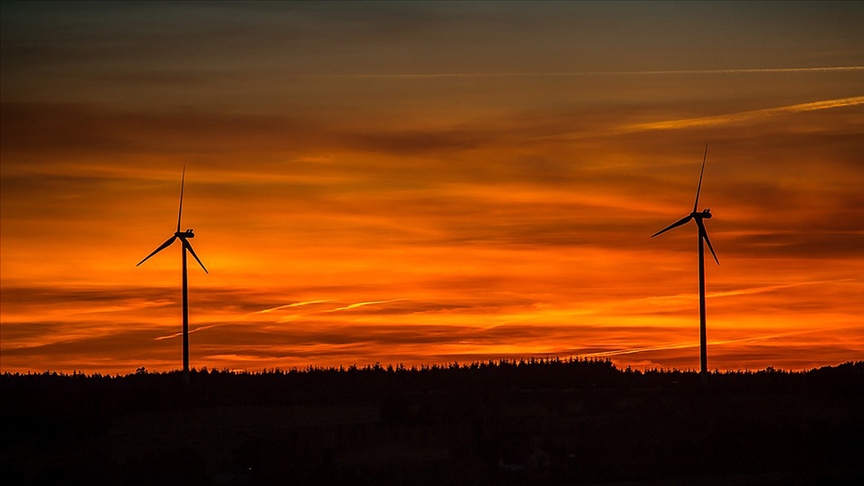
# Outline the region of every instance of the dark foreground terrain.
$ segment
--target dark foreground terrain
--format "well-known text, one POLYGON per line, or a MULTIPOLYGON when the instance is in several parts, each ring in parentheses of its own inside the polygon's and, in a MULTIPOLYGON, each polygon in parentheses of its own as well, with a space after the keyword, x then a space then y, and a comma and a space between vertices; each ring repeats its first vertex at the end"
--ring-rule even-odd
POLYGON ((616 369, 610 362, 550 360, 411 369, 378 367, 244 374, 194 370, 187 385, 180 373, 138 373, 124 377, 42 374, 0 376, 2 427, 0 474, 4 484, 266 484, 368 484, 372 485, 511 484, 760 484, 864 484, 864 361, 798 373, 774 371, 712 374, 703 382, 697 373, 672 371, 640 372, 616 369))

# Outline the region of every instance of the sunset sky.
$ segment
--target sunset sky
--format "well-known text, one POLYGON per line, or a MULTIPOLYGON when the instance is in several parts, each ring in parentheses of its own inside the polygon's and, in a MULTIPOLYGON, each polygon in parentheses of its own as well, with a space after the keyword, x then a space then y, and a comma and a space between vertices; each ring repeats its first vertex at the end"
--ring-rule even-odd
POLYGON ((650 235, 691 212, 705 143, 710 143, 699 209, 712 208, 706 227, 721 264, 706 262, 709 369, 802 369, 864 359, 864 2, 582 2, 72 3, 2 3, 0 247, 0 371, 132 373, 139 367, 163 372, 181 367, 180 246, 134 266, 175 231, 181 172, 187 170, 182 228, 195 228, 193 246, 211 274, 189 264, 191 367, 253 371, 372 363, 416 365, 537 356, 608 357, 621 367, 698 369, 697 233, 693 223, 652 239, 650 235))

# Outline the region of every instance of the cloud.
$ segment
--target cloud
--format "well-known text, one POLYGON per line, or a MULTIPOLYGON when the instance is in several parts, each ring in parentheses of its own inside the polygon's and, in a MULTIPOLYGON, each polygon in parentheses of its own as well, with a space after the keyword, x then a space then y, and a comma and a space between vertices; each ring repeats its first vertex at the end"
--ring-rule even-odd
POLYGON ((324 129, 311 130, 316 124, 311 120, 301 120, 291 116, 245 115, 205 112, 164 112, 156 114, 143 112, 110 112, 88 105, 64 103, 16 103, 2 102, 0 108, 4 122, 2 129, 4 154, 16 154, 17 161, 26 155, 30 164, 34 155, 63 153, 66 159, 63 163, 64 168, 68 167, 69 160, 101 153, 126 156, 142 153, 151 153, 158 156, 171 153, 187 154, 191 151, 207 153, 236 150, 289 149, 304 145, 317 138, 312 133, 322 134, 324 129))
POLYGON ((825 281, 820 281, 798 282, 794 283, 748 288, 723 291, 710 292, 705 296, 714 298, 719 297, 732 297, 757 294, 798 287, 802 286, 817 285, 840 282, 850 282, 852 279, 843 279, 845 280, 825 281))
MULTIPOLYGON (((584 354, 583 357, 609 357, 649 352, 696 348, 701 345, 697 342, 690 341, 690 342, 666 344, 658 346, 640 347, 635 348, 619 349, 584 354)), ((824 329, 808 329, 810 330, 763 335, 736 339, 716 340, 708 340, 707 345, 713 347, 730 344, 741 343, 750 343, 781 338, 791 336, 797 336, 821 331, 824 329)))
POLYGON ((136 286, 123 287, 113 286, 35 286, 28 286, 4 285, 2 296, 4 305, 7 311, 13 307, 29 309, 47 307, 53 304, 62 303, 66 305, 77 304, 88 307, 95 304, 108 307, 131 306, 144 303, 161 305, 178 303, 177 288, 136 286))

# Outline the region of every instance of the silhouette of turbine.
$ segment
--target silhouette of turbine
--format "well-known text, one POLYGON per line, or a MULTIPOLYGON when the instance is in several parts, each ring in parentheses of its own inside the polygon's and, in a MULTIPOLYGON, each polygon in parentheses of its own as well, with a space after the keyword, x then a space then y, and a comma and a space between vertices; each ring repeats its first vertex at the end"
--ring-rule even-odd
POLYGON ((717 265, 719 265, 719 261, 708 236, 703 220, 712 218, 710 209, 705 209, 699 213, 698 205, 708 148, 708 144, 706 144, 694 206, 690 214, 652 235, 652 238, 677 227, 685 224, 692 220, 696 223, 698 230, 698 256, 700 319, 700 357, 701 373, 704 378, 707 373, 707 341, 706 318, 705 289, 704 262, 704 247, 703 240, 707 244, 717 265))
POLYGON ((192 255, 206 273, 210 274, 196 254, 188 240, 194 237, 193 229, 188 229, 182 233, 180 230, 184 189, 185 183, 185 167, 184 167, 181 182, 181 188, 180 201, 176 231, 172 236, 136 265, 136 267, 142 264, 151 257, 173 244, 175 240, 179 239, 182 244, 181 250, 182 258, 182 317, 183 361, 183 370, 184 378, 188 383, 189 369, 188 315, 187 251, 192 255))

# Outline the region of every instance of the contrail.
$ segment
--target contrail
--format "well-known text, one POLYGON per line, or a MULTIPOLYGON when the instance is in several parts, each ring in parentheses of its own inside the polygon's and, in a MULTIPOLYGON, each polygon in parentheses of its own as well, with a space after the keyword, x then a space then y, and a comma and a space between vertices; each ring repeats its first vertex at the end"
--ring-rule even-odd
POLYGON ((581 140, 607 136, 613 136, 639 132, 697 128, 734 124, 788 114, 864 105, 864 96, 851 97, 810 102, 770 108, 753 110, 701 117, 634 124, 608 128, 537 137, 538 139, 559 140, 581 140))
POLYGON ((334 312, 353 309, 364 306, 371 305, 390 303, 394 302, 408 300, 405 298, 396 299, 381 301, 373 301, 356 303, 352 304, 342 307, 325 311, 323 312, 334 312))
MULTIPOLYGON (((753 295, 791 288, 809 285, 817 285, 852 281, 852 279, 836 279, 832 280, 827 280, 800 282, 773 285, 757 287, 752 287, 723 291, 707 292, 705 297, 712 298, 731 297, 743 295, 753 295)), ((626 303, 653 302, 673 299, 690 299, 695 293, 680 294, 639 298, 622 302, 626 303)))
POLYGON ((460 73, 456 72, 444 73, 366 73, 329 75, 328 77, 334 77, 364 79, 425 79, 448 78, 541 77, 573 77, 606 76, 636 76, 681 75, 740 74, 805 73, 836 72, 864 71, 864 66, 826 66, 822 67, 759 68, 721 69, 695 70, 655 70, 633 71, 575 71, 553 72, 470 72, 460 73))
POLYGON ((837 279, 833 280, 829 280, 801 282, 786 284, 781 284, 759 287, 754 287, 736 290, 712 292, 707 293, 708 297, 726 297, 744 295, 750 295, 770 292, 790 288, 808 285, 817 285, 830 283, 845 282, 852 281, 852 279, 837 279))
MULTIPOLYGON (((174 333, 169 335, 161 336, 154 338, 154 340, 161 340, 172 339, 183 335, 182 331, 177 333, 174 333)), ((196 329, 189 330, 187 334, 190 334, 204 330, 216 327, 220 327, 223 325, 210 325, 208 326, 203 326, 195 328, 196 329)))
POLYGON ((645 123, 626 126, 611 132, 622 133, 657 130, 663 130, 693 128, 728 124, 747 121, 780 115, 853 106, 864 104, 864 96, 852 97, 812 102, 764 109, 746 111, 720 115, 658 122, 645 123))
POLYGON ((330 302, 327 300, 312 300, 314 301, 298 302, 294 303, 261 310, 253 313, 260 314, 269 313, 275 311, 288 308, 297 307, 314 304, 321 303, 330 302))

